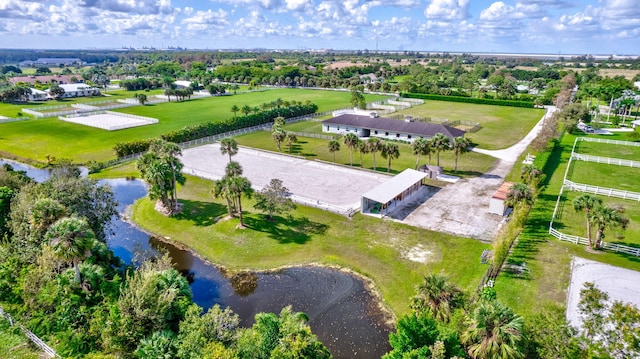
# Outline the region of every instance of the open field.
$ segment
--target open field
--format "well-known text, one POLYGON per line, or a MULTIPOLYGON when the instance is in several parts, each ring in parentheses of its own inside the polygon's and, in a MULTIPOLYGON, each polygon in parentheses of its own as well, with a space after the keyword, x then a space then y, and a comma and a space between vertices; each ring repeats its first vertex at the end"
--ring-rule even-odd
POLYGON ((397 315, 408 314, 411 295, 415 294, 414 287, 426 273, 445 273, 453 282, 469 291, 476 287, 486 268, 479 260, 480 254, 489 246, 476 241, 411 227, 358 214, 351 219, 309 207, 299 206, 290 219, 279 217, 270 222, 254 210, 252 201, 243 199, 247 229, 237 229, 238 219, 215 221, 226 215, 226 209, 222 201, 213 200, 210 193, 213 182, 189 176, 186 184, 179 190, 179 196, 184 206, 184 213, 172 218, 167 218, 156 212, 151 201, 144 199, 136 203, 132 209, 133 219, 146 230, 166 236, 193 249, 201 255, 213 262, 234 270, 250 268, 255 269, 271 269, 279 267, 315 263, 326 265, 335 265, 353 270, 372 279, 389 308, 397 315), (425 262, 416 262, 406 259, 412 253, 424 254, 425 262))
POLYGON ((483 127, 477 133, 470 133, 465 136, 482 148, 493 150, 507 148, 522 139, 544 115, 544 109, 529 109, 512 107, 459 103, 440 101, 426 100, 424 104, 396 112, 400 114, 426 118, 426 117, 477 122, 483 127))
POLYGON ((548 176, 545 182, 546 186, 539 196, 526 222, 524 229, 513 248, 510 262, 516 264, 525 263, 530 272, 526 275, 519 275, 503 272, 498 278, 495 285, 499 298, 519 313, 527 317, 539 310, 544 305, 551 304, 562 307, 566 306, 566 295, 571 272, 571 258, 577 256, 629 269, 640 270, 640 258, 616 253, 587 251, 583 246, 560 241, 548 235, 549 224, 571 152, 575 136, 566 134, 551 157, 545 172, 548 176))
MULTIPOLYGON (((223 121, 234 116, 230 109, 234 104, 240 106, 246 104, 255 106, 281 98, 287 100, 311 101, 319 105, 319 111, 325 111, 335 108, 349 106, 350 93, 346 92, 287 89, 280 89, 262 92, 198 99, 178 103, 174 102, 120 109, 121 112, 160 119, 159 123, 155 125, 112 132, 63 122, 55 118, 40 119, 0 124, 0 148, 6 156, 10 155, 44 161, 47 154, 59 158, 69 158, 79 162, 86 162, 90 160, 107 160, 115 157, 113 147, 116 143, 140 139, 147 139, 194 124, 210 121, 223 121)), ((367 96, 368 102, 382 98, 381 96, 367 96)))
POLYGON ((569 171, 568 179, 573 182, 617 189, 625 191, 640 192, 640 181, 637 180, 640 176, 640 168, 634 168, 622 166, 574 160, 569 171))
MULTIPOLYGON (((309 159, 315 159, 333 162, 333 154, 328 151, 328 140, 303 137, 300 137, 292 147, 292 154, 303 156, 309 159)), ((469 152, 459 155, 458 171, 457 175, 464 177, 476 177, 489 170, 495 162, 494 158, 474 152, 469 152)), ((237 142, 241 145, 272 151, 278 151, 269 131, 260 131, 236 137, 237 142)), ((391 173, 398 173, 407 168, 415 168, 416 156, 412 152, 410 145, 399 143, 400 157, 391 162, 391 173)), ((452 151, 445 151, 440 154, 441 165, 445 173, 453 175, 454 157, 452 151)), ((341 150, 335 153, 337 164, 350 165, 350 151, 341 141, 341 150)), ((377 152, 376 157, 376 166, 379 171, 386 171, 387 161, 377 152)), ((363 168, 373 169, 373 157, 371 153, 363 155, 363 168)), ((360 167, 359 153, 354 150, 353 157, 354 167, 360 167)), ((428 163, 428 156, 422 156, 421 164, 428 163)), ((288 153, 288 148, 286 144, 282 144, 282 152, 288 153)), ((431 163, 436 165, 436 155, 433 153, 431 163)))
POLYGON ((41 353, 34 349, 32 344, 30 342, 20 331, 17 326, 11 327, 8 322, 2 317, 0 317, 0 358, 5 359, 38 359, 41 353))
POLYGON ((579 141, 576 146, 575 151, 576 153, 592 155, 593 156, 606 157, 629 160, 640 161, 640 146, 629 146, 600 143, 583 141, 579 141))

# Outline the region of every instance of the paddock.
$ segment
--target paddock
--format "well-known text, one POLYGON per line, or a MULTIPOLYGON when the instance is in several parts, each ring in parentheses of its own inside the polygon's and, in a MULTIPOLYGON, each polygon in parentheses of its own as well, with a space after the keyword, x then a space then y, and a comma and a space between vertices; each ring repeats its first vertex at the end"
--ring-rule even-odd
POLYGON ((59 116, 59 119, 64 121, 111 131, 154 124, 158 123, 158 119, 109 111, 101 111, 97 112, 93 112, 73 114, 65 116, 59 116))
MULTIPOLYGON (((340 166, 318 161, 311 161, 298 157, 241 147, 232 160, 240 163, 243 169, 243 176, 247 177, 255 190, 259 190, 268 185, 271 179, 276 178, 282 180, 284 186, 288 188, 293 200, 298 203, 316 207, 342 214, 351 214, 360 209, 361 195, 389 180, 391 176, 340 166)), ((224 176, 226 166, 229 161, 228 155, 221 155, 220 144, 217 143, 184 150, 181 159, 184 165, 183 173, 214 180, 218 180, 224 176)))

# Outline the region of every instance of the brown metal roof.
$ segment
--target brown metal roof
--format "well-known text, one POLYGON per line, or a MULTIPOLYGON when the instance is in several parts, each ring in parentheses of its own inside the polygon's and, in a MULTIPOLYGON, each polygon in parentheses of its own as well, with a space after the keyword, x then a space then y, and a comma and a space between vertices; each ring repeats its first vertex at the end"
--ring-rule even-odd
POLYGON ((493 198, 502 200, 506 200, 508 192, 514 184, 513 182, 504 182, 491 198, 493 198))
POLYGON ((411 134, 426 137, 432 137, 438 133, 441 133, 448 137, 452 138, 464 136, 465 132, 461 130, 445 125, 425 122, 409 122, 381 117, 373 118, 369 116, 352 114, 345 114, 323 121, 325 123, 357 127, 369 129, 386 131, 390 132, 411 134))

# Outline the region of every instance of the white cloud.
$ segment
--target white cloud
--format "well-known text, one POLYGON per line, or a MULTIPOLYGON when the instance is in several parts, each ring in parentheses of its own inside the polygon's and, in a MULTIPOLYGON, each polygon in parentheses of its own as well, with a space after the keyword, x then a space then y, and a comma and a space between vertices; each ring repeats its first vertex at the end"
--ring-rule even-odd
POLYGON ((426 9, 424 15, 430 20, 463 20, 470 17, 468 10, 469 0, 432 0, 428 7, 426 9))
POLYGON ((221 9, 216 10, 218 11, 213 11, 210 9, 206 11, 197 11, 191 16, 182 20, 181 23, 186 25, 187 30, 192 31, 202 31, 207 30, 218 29, 230 25, 227 17, 228 13, 221 9))

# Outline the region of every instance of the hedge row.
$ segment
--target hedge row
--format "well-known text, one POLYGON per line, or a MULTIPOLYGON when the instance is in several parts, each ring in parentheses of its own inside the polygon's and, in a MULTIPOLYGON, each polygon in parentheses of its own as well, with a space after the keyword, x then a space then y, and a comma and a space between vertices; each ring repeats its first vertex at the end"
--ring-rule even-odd
POLYGON ((534 103, 526 101, 491 99, 477 98, 458 96, 452 96, 432 94, 408 93, 402 93, 401 95, 402 97, 433 100, 469 103, 516 107, 529 108, 534 108, 534 103))
MULTIPOLYGON (((241 129, 273 122, 275 118, 281 116, 285 118, 291 118, 311 114, 317 112, 318 106, 314 104, 304 104, 272 109, 252 114, 245 116, 241 116, 218 123, 207 122, 188 127, 161 135, 161 138, 170 142, 180 143, 241 129)), ((118 143, 114 146, 114 150, 118 159, 129 155, 144 152, 148 149, 150 140, 137 140, 123 143, 118 143)))

